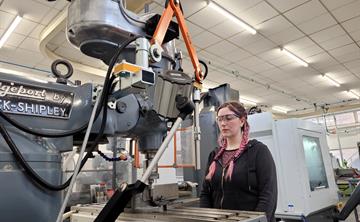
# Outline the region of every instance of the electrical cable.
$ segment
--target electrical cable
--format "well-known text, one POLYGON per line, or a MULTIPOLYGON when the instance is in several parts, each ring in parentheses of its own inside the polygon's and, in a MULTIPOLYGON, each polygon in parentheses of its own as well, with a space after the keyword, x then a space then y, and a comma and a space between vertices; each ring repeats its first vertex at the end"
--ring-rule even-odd
POLYGON ((203 65, 205 69, 203 77, 203 80, 205 80, 206 76, 207 78, 208 72, 208 67, 205 61, 201 60, 199 60, 199 63, 203 65))
MULTIPOLYGON (((72 176, 64 183, 60 185, 53 185, 49 183, 39 176, 31 167, 27 162, 19 150, 14 142, 11 138, 8 132, 2 124, 0 124, 0 133, 3 137, 8 145, 10 149, 13 153, 16 159, 19 163, 24 169, 28 176, 39 185, 50 190, 55 191, 59 191, 64 189, 69 186, 72 176)), ((80 168, 82 168, 90 156, 87 153, 86 155, 81 162, 80 168)))
POLYGON ((136 19, 127 13, 125 8, 124 7, 122 0, 118 0, 118 2, 119 8, 122 14, 126 20, 130 23, 132 23, 129 20, 129 19, 133 21, 134 22, 140 23, 146 25, 146 22, 136 19))

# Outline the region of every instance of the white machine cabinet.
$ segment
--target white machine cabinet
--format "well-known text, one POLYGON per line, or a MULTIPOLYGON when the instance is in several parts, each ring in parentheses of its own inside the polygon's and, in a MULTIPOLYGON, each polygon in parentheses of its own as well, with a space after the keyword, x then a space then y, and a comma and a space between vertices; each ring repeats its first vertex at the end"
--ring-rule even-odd
POLYGON ((301 219, 321 212, 325 209, 331 208, 338 202, 337 189, 331 164, 328 146, 326 140, 325 129, 319 125, 308 121, 297 119, 273 120, 271 113, 260 113, 249 116, 250 132, 250 137, 259 140, 268 146, 273 156, 276 165, 278 185, 278 201, 276 215, 279 218, 301 219))

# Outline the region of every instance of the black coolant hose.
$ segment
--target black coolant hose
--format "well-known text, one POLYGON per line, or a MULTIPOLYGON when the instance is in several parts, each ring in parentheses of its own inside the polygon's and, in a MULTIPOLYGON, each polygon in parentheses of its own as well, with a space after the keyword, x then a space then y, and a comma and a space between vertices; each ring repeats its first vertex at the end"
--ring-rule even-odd
MULTIPOLYGON (((24 158, 14 142, 11 138, 9 134, 2 124, 1 126, 0 124, 0 132, 15 157, 15 158, 24 169, 28 176, 38 184, 43 187, 50 190, 55 191, 59 191, 64 189, 69 186, 71 179, 72 175, 64 184, 58 185, 54 185, 49 183, 39 176, 31 167, 24 158)), ((81 168, 83 167, 87 160, 91 155, 91 153, 87 153, 83 159, 81 163, 81 168)))

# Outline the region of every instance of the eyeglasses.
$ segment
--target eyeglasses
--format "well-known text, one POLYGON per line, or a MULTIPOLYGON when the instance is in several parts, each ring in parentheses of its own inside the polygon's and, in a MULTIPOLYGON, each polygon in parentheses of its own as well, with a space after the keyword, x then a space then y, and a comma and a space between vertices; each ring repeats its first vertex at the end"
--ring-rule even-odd
POLYGON ((218 116, 217 115, 216 119, 218 122, 222 122, 223 121, 228 122, 234 119, 239 118, 239 116, 235 114, 226 114, 228 115, 218 116))

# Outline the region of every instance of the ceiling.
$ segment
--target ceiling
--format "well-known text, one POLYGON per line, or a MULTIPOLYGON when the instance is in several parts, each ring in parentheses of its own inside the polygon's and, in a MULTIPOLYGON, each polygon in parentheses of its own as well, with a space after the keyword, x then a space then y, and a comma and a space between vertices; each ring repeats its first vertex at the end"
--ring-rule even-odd
MULTIPOLYGON (((254 101, 264 106, 279 106, 288 111, 288 114, 300 114, 306 112, 313 112, 315 108, 327 104, 327 106, 341 106, 345 109, 359 107, 360 102, 345 91, 353 90, 360 95, 360 0, 215 0, 217 3, 256 29, 258 34, 252 35, 208 6, 205 0, 182 0, 182 5, 193 42, 200 58, 209 63, 210 72, 203 85, 208 88, 229 82, 232 88, 239 90, 240 97, 254 101), (308 63, 309 67, 304 67, 295 62, 278 49, 284 47, 308 63), (327 73, 340 84, 340 87, 335 87, 320 75, 327 73)), ((0 6, 0 36, 19 12, 23 19, 0 52, 0 71, 13 70, 30 75, 48 76, 52 59, 40 49, 41 33, 48 28, 67 6, 68 2, 64 0, 49 2, 45 0, 4 0, 0 6)), ((73 78, 88 82, 102 83, 102 71, 107 67, 99 61, 85 56, 67 42, 64 31, 60 28, 54 37, 47 42, 46 49, 57 55, 68 58, 86 66, 92 65, 98 71, 92 72, 79 68, 73 78)), ((144 2, 149 2, 150 12, 162 13, 164 0, 153 1, 136 1, 140 4, 128 4, 129 8, 139 12, 144 2)), ((191 63, 188 59, 184 61, 185 71, 192 73, 191 63)), ((178 47, 186 52, 182 39, 177 42, 178 47)))

